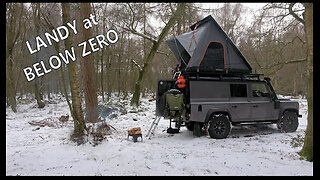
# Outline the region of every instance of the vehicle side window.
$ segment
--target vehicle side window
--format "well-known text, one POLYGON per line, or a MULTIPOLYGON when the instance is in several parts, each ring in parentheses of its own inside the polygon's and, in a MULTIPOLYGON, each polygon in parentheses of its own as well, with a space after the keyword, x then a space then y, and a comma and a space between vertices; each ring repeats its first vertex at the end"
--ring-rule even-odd
POLYGON ((270 95, 265 85, 266 84, 260 83, 252 83, 251 86, 252 93, 252 97, 270 97, 270 95))
POLYGON ((247 85, 245 84, 230 84, 230 91, 231 97, 247 97, 247 85))

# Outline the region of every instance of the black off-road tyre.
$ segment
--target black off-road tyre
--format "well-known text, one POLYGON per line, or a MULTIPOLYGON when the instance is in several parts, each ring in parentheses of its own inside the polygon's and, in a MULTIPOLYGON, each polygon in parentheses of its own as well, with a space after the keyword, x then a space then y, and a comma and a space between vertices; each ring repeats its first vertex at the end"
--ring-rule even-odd
POLYGON ((284 132, 295 132, 297 129, 299 124, 298 119, 298 114, 292 111, 285 111, 280 119, 277 124, 277 128, 284 132))
POLYGON ((199 137, 203 134, 202 131, 203 123, 198 122, 194 122, 193 125, 193 135, 197 137, 199 137))
POLYGON ((174 134, 179 133, 180 128, 179 130, 178 128, 176 129, 172 128, 168 128, 167 131, 168 134, 174 134))
POLYGON ((186 127, 189 131, 193 131, 194 125, 194 123, 192 122, 188 122, 187 124, 186 122, 186 127))
POLYGON ((209 126, 208 131, 211 138, 217 139, 221 139, 225 138, 229 135, 231 128, 230 122, 227 116, 223 115, 212 115, 210 118, 209 122, 209 126))

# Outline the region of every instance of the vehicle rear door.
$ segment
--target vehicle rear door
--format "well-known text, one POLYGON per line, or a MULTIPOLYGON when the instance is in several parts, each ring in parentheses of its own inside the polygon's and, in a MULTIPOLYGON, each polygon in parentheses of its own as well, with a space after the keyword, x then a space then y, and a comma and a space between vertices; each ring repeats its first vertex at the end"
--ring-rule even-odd
POLYGON ((232 81, 229 85, 230 95, 229 108, 231 116, 232 121, 234 122, 249 121, 251 117, 251 107, 248 100, 248 90, 247 83, 233 82, 232 81))

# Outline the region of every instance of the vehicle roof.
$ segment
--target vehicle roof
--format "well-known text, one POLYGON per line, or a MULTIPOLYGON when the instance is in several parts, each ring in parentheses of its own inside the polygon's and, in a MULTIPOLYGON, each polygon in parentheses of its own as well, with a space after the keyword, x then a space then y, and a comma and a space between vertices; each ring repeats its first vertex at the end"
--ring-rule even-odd
POLYGON ((229 81, 238 82, 261 82, 266 83, 266 80, 260 78, 260 75, 256 75, 254 76, 212 76, 214 77, 208 76, 204 77, 190 76, 185 79, 191 80, 202 81, 226 81, 231 82, 229 81))

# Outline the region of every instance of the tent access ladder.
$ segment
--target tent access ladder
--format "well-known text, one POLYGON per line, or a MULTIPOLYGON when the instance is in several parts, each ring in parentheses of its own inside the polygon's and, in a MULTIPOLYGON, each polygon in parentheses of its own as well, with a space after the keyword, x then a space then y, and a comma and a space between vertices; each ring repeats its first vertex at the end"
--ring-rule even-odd
POLYGON ((159 122, 161 118, 161 116, 156 116, 156 117, 152 123, 150 128, 146 136, 147 138, 148 136, 150 140, 151 139, 151 135, 155 133, 154 132, 156 128, 157 127, 159 122))

